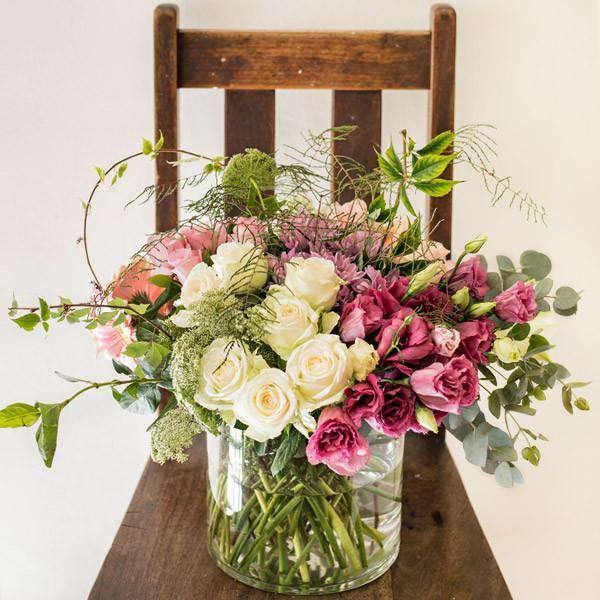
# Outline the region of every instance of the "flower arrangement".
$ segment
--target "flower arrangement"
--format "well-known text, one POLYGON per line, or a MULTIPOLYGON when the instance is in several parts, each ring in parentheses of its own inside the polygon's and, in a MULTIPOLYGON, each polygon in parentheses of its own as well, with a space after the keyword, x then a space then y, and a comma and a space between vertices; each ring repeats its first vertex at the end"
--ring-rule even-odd
MULTIPOLYGON (((347 127, 309 138, 309 147, 295 164, 278 165, 272 157, 253 149, 232 157, 211 159, 144 141, 142 155, 206 160, 202 174, 181 182, 182 187, 212 183, 188 208, 191 217, 176 230, 153 235, 105 287, 96 276, 87 247, 87 220, 96 189, 109 179, 113 186, 125 175, 125 159, 103 170, 85 208, 83 245, 94 280, 93 297, 85 302, 39 300, 39 305, 24 308, 14 300, 9 313, 16 324, 28 331, 56 322, 81 323, 90 331, 99 352, 111 360, 118 377, 102 383, 62 376, 82 386, 70 398, 55 404, 11 404, 0 411, 0 427, 29 427, 41 421, 35 438, 46 466, 53 465, 60 413, 83 392, 108 386, 120 407, 140 413, 160 412, 150 428, 153 460, 183 462, 196 434, 208 432, 210 457, 209 544, 220 566, 240 579, 266 589, 297 592, 338 590, 363 583, 382 573, 396 556, 398 545, 402 443, 405 433, 432 434, 443 426, 463 443, 466 458, 506 487, 522 481, 518 456, 536 466, 541 456, 538 442, 547 438, 519 424, 519 414, 533 415, 549 389, 560 384, 565 410, 589 410, 588 402, 576 392, 584 383, 569 380, 569 371, 550 357, 551 344, 542 333, 551 298, 555 312, 566 317, 577 312, 578 292, 561 286, 552 295, 551 261, 538 251, 523 251, 518 268, 508 257, 497 256, 499 272, 491 272, 481 252, 487 237, 476 236, 453 261, 445 247, 424 237, 424 225, 408 197, 415 189, 441 198, 460 182, 442 178, 450 161, 470 161, 482 138, 474 128, 442 133, 418 150, 404 131, 402 153, 391 146, 378 156, 379 168, 367 173, 347 158, 328 157, 330 137, 349 135, 347 127), (329 189, 329 168, 343 174, 337 193, 352 189, 354 200, 342 205, 329 189)), ((150 187, 140 197, 161 202, 172 190, 150 187)))

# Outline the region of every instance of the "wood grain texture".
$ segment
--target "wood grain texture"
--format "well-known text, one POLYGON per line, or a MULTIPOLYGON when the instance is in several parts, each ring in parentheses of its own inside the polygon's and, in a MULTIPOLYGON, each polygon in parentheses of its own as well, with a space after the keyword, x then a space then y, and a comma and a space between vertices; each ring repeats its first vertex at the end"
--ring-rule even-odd
POLYGON ((359 90, 370 89, 428 89, 430 82, 430 32, 334 31, 245 31, 183 30, 178 34, 179 70, 179 87, 212 87, 242 89, 274 89, 278 88, 359 90))
MULTIPOLYGON (((332 125, 335 127, 343 125, 350 125, 357 126, 357 129, 344 140, 333 141, 333 154, 337 156, 348 157, 358 162, 369 171, 377 167, 377 158, 374 151, 374 147, 379 147, 381 143, 381 90, 371 91, 334 91, 332 106, 332 125)), ((341 168, 334 165, 334 188, 337 184, 338 180, 345 181, 348 177, 341 168)), ((353 189, 344 189, 339 198, 340 202, 347 202, 354 199, 353 189)))
MULTIPOLYGON (((89 596, 90 600, 194 600, 210 594, 211 600, 258 600, 277 596, 252 589, 232 580, 218 569, 209 557, 206 546, 205 453, 203 438, 194 445, 189 462, 182 464, 171 463, 162 467, 149 461, 115 539, 89 596)), ((467 497, 454 464, 443 441, 435 437, 411 435, 406 439, 402 536, 400 555, 392 569, 376 581, 358 590, 330 596, 342 600, 393 600, 404 599, 505 600, 511 597, 467 497)))
MULTIPOLYGON (((157 7, 154 13, 154 90, 155 112, 155 140, 159 139, 161 132, 164 137, 164 149, 178 149, 177 66, 178 62, 177 47, 177 32, 178 10, 175 5, 164 4, 157 7)), ((177 189, 178 167, 169 165, 166 161, 174 159, 173 155, 159 155, 156 160, 156 185, 159 190, 155 210, 155 226, 158 233, 178 226, 178 196, 177 189)))
MULTIPOLYGON (((429 97, 429 133, 431 138, 444 131, 454 129, 455 67, 456 41, 456 14, 453 8, 447 5, 434 5, 431 10, 431 79, 429 97)), ((431 231, 431 239, 441 242, 446 248, 451 249, 452 235, 452 192, 443 198, 428 198, 427 209, 431 231)), ((453 171, 451 163, 441 176, 446 179, 451 179, 453 171)))
POLYGON ((248 90, 226 90, 225 95, 225 156, 230 157, 234 154, 242 152, 247 148, 255 148, 272 155, 275 150, 275 90, 252 91, 248 90))

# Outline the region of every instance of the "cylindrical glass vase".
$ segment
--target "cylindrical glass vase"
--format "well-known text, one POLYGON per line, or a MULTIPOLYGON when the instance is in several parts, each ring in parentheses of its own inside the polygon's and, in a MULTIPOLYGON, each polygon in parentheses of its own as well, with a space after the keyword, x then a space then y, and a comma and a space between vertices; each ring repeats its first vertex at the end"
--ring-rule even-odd
POLYGON ((383 574, 397 558, 400 541, 402 468, 404 438, 393 439, 371 430, 365 433, 371 452, 371 459, 364 469, 351 478, 338 475, 324 465, 311 466, 302 452, 293 457, 279 473, 272 475, 272 466, 277 450, 277 440, 261 446, 237 429, 228 429, 218 436, 207 435, 208 465, 208 543, 210 552, 220 568, 237 580, 259 589, 286 594, 325 594, 351 589, 368 583, 383 574))

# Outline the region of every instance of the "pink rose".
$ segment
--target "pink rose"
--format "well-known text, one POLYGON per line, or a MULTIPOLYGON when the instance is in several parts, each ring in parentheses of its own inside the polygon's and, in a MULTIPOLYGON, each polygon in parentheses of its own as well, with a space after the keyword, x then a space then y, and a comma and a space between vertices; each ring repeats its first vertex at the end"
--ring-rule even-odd
POLYGON ((410 377, 410 382, 413 389, 427 407, 445 412, 459 414, 459 407, 470 406, 478 396, 478 379, 477 372, 473 364, 463 356, 453 357, 446 365, 437 362, 423 369, 414 372, 410 377))
POLYGON ((383 401, 383 392, 379 386, 377 378, 373 374, 369 374, 365 381, 357 383, 344 391, 345 397, 343 408, 348 417, 352 420, 356 427, 361 427, 362 419, 374 416, 381 409, 383 401))
POLYGON ((266 224, 255 217, 250 217, 240 216, 235 219, 235 223, 230 238, 232 240, 242 243, 250 241, 256 246, 262 246, 264 243, 264 235, 266 231, 266 224))
POLYGON ((525 323, 531 320, 535 317, 537 310, 537 305, 535 297, 535 290, 533 285, 525 283, 519 280, 509 288, 498 295, 495 299, 496 304, 495 311, 498 317, 506 322, 515 323, 525 323))
POLYGON ((460 333, 460 343, 459 352, 475 363, 484 364, 488 364, 488 359, 484 354, 491 349, 495 337, 494 333, 495 325, 493 321, 485 316, 476 320, 463 322, 458 324, 457 328, 460 333))
POLYGON ((393 362, 414 362, 422 359, 432 352, 434 347, 430 333, 431 326, 424 318, 420 317, 411 309, 407 307, 401 307, 392 317, 380 331, 376 338, 378 343, 377 352, 382 359, 393 362))
POLYGON ((461 263, 449 284, 449 289, 453 293, 464 287, 468 288, 475 298, 482 300, 490 288, 487 281, 487 272, 479 256, 475 256, 461 263))
POLYGON ((319 418, 315 432, 311 436, 306 448, 306 455, 309 463, 315 465, 323 462, 332 470, 340 475, 347 476, 352 476, 366 465, 370 457, 370 450, 366 441, 358 432, 354 424, 341 408, 331 406, 324 409, 319 418))
POLYGON ((457 349, 461 338, 459 331, 445 327, 435 326, 432 333, 432 339, 435 345, 435 350, 437 354, 442 356, 451 357, 457 349))
POLYGON ((389 384, 384 386, 384 393, 383 404, 379 412, 372 417, 366 419, 369 425, 377 431, 385 435, 396 438, 406 433, 410 428, 415 419, 414 413, 416 397, 412 390, 407 386, 395 384, 389 384))
POLYGON ((343 308, 340 320, 340 337, 345 342, 352 342, 358 338, 364 339, 368 335, 379 329, 383 316, 383 309, 376 303, 376 299, 369 293, 360 294, 351 302, 345 305, 343 308))

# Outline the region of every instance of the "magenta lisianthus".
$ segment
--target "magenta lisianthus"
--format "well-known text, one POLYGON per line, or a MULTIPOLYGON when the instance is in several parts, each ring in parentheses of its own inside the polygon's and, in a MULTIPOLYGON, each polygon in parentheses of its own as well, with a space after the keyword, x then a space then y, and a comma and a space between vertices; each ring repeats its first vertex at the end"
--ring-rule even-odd
POLYGON ((490 351, 495 337, 494 333, 495 325, 493 321, 487 317, 482 318, 470 321, 466 321, 458 324, 457 328, 460 334, 460 344, 458 352, 465 355, 468 359, 476 363, 483 364, 488 364, 488 359, 484 354, 490 351))
POLYGON ((535 317, 537 310, 537 305, 535 297, 535 290, 533 286, 522 281, 518 280, 509 288, 501 293, 494 299, 496 303, 495 310, 498 317, 506 322, 515 323, 525 323, 531 320, 535 317))
POLYGON ((414 415, 416 398, 414 392, 408 387, 404 385, 392 384, 384 386, 383 402, 380 410, 374 415, 366 419, 368 424, 375 430, 387 436, 397 438, 409 431, 415 419, 414 415))
POLYGON ((345 342, 352 342, 358 338, 364 339, 379 329, 383 319, 383 310, 377 303, 372 294, 367 293, 357 295, 355 299, 347 304, 343 307, 340 321, 340 337, 345 342))
POLYGON ((449 284, 449 290, 454 293, 466 286, 475 298, 481 301, 490 289, 487 279, 487 272, 480 257, 476 256, 461 263, 454 274, 449 284))
POLYGON ((379 385, 377 377, 370 373, 363 382, 359 382, 348 388, 344 391, 345 399, 343 407, 344 411, 353 422, 356 427, 360 427, 362 420, 373 416, 379 412, 383 403, 383 393, 379 385))
POLYGON ((432 325, 425 319, 417 315, 414 310, 407 307, 402 307, 386 322, 375 339, 378 343, 377 351, 381 359, 390 362, 415 362, 424 358, 433 351, 434 345, 431 336, 432 325))
POLYGON ((417 310, 421 313, 433 313, 440 317, 447 315, 453 312, 455 308, 449 296, 434 285, 430 285, 424 290, 406 300, 403 304, 417 310))
POLYGON ((311 436, 306 448, 306 455, 309 463, 315 465, 323 462, 332 470, 340 475, 347 476, 352 476, 366 465, 370 457, 370 450, 367 442, 360 434, 352 421, 340 407, 329 407, 324 409, 319 418, 316 429, 311 436))
POLYGON ((437 362, 423 369, 415 371, 410 377, 410 384, 423 403, 429 408, 449 413, 458 414, 460 407, 469 406, 474 402, 478 395, 478 379, 477 372, 472 362, 463 356, 458 356, 453 358, 445 364, 437 362))

